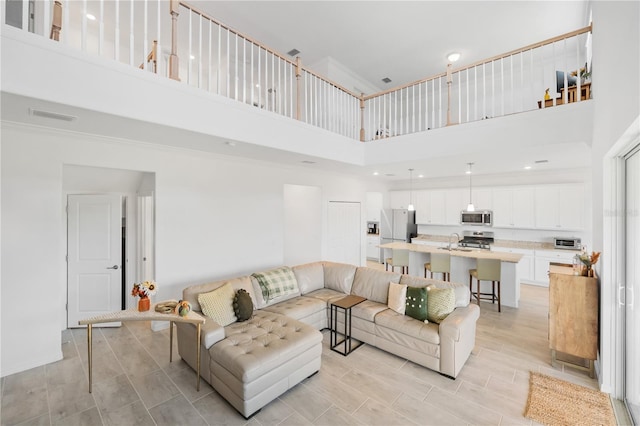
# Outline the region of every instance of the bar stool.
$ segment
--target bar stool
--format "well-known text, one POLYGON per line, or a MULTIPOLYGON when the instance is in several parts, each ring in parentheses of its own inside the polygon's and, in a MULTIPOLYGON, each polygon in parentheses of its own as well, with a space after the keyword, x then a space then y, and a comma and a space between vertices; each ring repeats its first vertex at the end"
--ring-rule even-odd
POLYGON ((469 287, 471 293, 471 297, 475 297, 479 306, 481 300, 491 300, 493 303, 498 302, 498 311, 501 312, 500 291, 501 269, 501 261, 493 259, 477 259, 477 269, 470 269, 469 272, 470 276, 469 287), (482 293, 480 290, 480 281, 492 281, 492 293, 482 293), (477 281, 477 288, 475 294, 472 287, 473 278, 475 277, 477 281), (496 290, 496 282, 497 284, 497 293, 496 290))
POLYGON ((450 281, 450 260, 451 256, 447 253, 432 253, 430 262, 424 263, 424 277, 427 278, 427 271, 429 271, 432 279, 434 274, 435 273, 443 273, 443 281, 450 281))
POLYGON ((385 270, 388 270, 388 267, 390 264, 392 272, 395 267, 402 267, 402 271, 401 273, 405 274, 405 267, 408 274, 409 260, 409 249, 392 249, 392 258, 385 258, 385 270))

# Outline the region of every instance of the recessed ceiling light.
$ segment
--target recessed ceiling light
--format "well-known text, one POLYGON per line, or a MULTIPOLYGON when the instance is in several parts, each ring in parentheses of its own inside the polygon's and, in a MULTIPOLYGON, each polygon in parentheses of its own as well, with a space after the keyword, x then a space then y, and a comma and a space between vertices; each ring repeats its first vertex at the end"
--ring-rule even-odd
POLYGON ((193 60, 195 59, 195 56, 194 55, 190 55, 190 59, 193 60))
POLYGON ((447 57, 448 61, 451 62, 455 62, 459 60, 461 55, 460 53, 456 52, 451 52, 447 57))
POLYGON ((95 15, 88 13, 86 14, 86 18, 92 21, 95 21, 96 19, 95 15))
POLYGON ((381 80, 385 83, 390 83, 392 80, 388 77, 386 77, 381 80))
POLYGON ((260 88, 260 85, 258 84, 255 85, 256 88, 260 88))
POLYGON ((468 175, 472 173, 471 170, 467 170, 468 171, 464 171, 466 172, 464 173, 468 175))
POLYGON ((528 166, 524 166, 525 171, 526 170, 528 170, 532 169, 532 166, 526 165, 528 166))
POLYGON ((422 174, 418 175, 418 178, 424 178, 424 176, 425 175, 422 174))
POLYGON ((379 174, 380 173, 376 171, 374 172, 373 173, 374 176, 378 176, 379 174))

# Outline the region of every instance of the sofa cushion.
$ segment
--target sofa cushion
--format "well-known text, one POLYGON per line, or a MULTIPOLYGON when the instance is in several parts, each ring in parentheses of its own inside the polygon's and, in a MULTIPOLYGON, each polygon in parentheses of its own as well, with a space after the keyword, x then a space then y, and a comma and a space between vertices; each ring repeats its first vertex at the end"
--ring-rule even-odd
POLYGON ((358 267, 355 273, 351 289, 351 293, 380 303, 387 304, 389 284, 391 282, 399 283, 401 274, 392 272, 382 271, 366 267, 358 267))
POLYGON ((351 308, 352 316, 358 318, 360 318, 373 323, 375 318, 377 314, 388 309, 388 305, 369 300, 365 300, 351 308))
POLYGON ((413 287, 409 286, 407 289, 406 300, 405 315, 406 315, 420 321, 427 320, 428 316, 427 309, 427 287, 413 287))
POLYGON ((227 283, 222 286, 210 292, 198 294, 198 300, 204 314, 208 317, 212 319, 221 326, 226 326, 237 321, 237 318, 234 312, 233 305, 233 301, 235 293, 230 283, 227 283))
POLYGON ((321 289, 312 292, 305 295, 307 297, 312 297, 323 301, 328 308, 330 302, 342 298, 346 296, 344 293, 329 289, 321 289))
POLYGON ((236 277, 237 278, 190 286, 184 289, 182 299, 187 301, 192 305, 192 310, 202 312, 201 306, 198 301, 198 294, 209 292, 218 288, 227 283, 230 283, 234 290, 236 291, 242 288, 247 291, 250 295, 254 306, 256 306, 256 300, 252 284, 249 276, 236 277))
POLYGON ((209 355, 227 371, 243 383, 248 383, 268 374, 272 370, 322 342, 322 333, 301 322, 285 316, 259 309, 250 320, 240 323, 235 323, 225 328, 227 337, 210 348, 209 355))
POLYGON ((390 281, 389 286, 388 302, 387 304, 389 308, 402 315, 406 314, 405 313, 406 305, 406 299, 407 285, 399 284, 391 282, 390 281))
MULTIPOLYGON (((385 327, 385 328, 422 341, 434 344, 440 344, 439 328, 437 324, 420 321, 406 315, 401 315, 391 310, 387 310, 378 314, 375 319, 376 326, 385 327)), ((400 343, 404 339, 398 338, 395 343, 400 343)))
POLYGON ((347 264, 328 262, 324 262, 323 266, 324 272, 324 287, 330 289, 338 291, 346 294, 350 294, 357 266, 347 264))
POLYGON ((238 289, 234 297, 233 307, 237 320, 241 322, 250 319, 253 314, 253 304, 250 296, 248 292, 243 289, 238 289))
POLYGON ((428 320, 439 324, 443 320, 455 309, 455 292, 453 288, 438 288, 433 286, 429 286, 427 294, 427 314, 428 320))
POLYGON ((305 296, 299 296, 264 308, 265 311, 272 312, 287 316, 297 320, 300 320, 312 315, 320 311, 325 312, 326 306, 326 302, 317 298, 305 296))
POLYGON ((276 298, 299 293, 299 289, 295 275, 289 267, 285 266, 284 267, 276 268, 266 271, 251 274, 252 279, 254 279, 258 282, 264 301, 269 302, 276 298))
POLYGON ((402 284, 406 284, 410 286, 417 287, 434 286, 438 288, 453 288, 455 292, 455 299, 456 307, 465 307, 469 305, 470 301, 470 292, 468 286, 464 284, 424 278, 406 275, 402 275, 400 282, 402 284))
POLYGON ((304 295, 313 291, 324 288, 324 270, 322 262, 314 262, 311 263, 295 266, 292 269, 296 277, 301 295, 304 295))

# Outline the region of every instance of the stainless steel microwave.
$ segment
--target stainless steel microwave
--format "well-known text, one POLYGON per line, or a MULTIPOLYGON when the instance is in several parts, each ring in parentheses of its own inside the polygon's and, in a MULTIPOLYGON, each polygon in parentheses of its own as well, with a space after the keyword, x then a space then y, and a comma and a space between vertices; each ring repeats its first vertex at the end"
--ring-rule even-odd
POLYGON ((581 239, 576 237, 554 237, 554 246, 556 249, 581 250, 581 239))
POLYGON ((460 221, 462 225, 492 226, 492 211, 484 210, 477 211, 461 211, 461 219, 460 221))

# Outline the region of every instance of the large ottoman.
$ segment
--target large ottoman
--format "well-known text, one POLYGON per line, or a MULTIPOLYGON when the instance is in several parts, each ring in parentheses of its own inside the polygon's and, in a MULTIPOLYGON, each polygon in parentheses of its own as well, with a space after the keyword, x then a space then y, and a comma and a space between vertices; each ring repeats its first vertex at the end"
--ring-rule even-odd
POLYGON ((225 327, 225 338, 209 348, 209 382, 214 388, 221 395, 244 416, 248 417, 273 400, 309 376, 319 371, 321 365, 322 343, 322 334, 311 326, 277 313, 257 310, 249 321, 237 322, 225 327))

